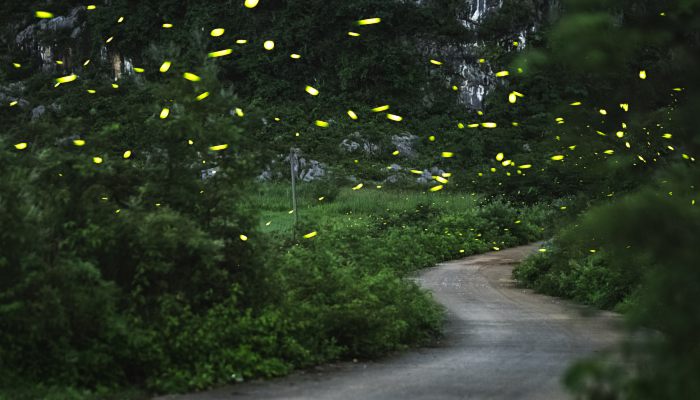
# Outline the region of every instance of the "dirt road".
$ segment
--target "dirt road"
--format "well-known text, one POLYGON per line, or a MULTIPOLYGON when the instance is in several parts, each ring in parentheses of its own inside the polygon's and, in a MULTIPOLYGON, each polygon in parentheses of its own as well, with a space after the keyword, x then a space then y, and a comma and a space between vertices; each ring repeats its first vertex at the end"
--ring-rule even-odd
POLYGON ((165 397, 161 399, 196 400, 241 399, 464 399, 553 399, 568 398, 560 383, 560 377, 571 361, 613 344, 619 337, 619 317, 611 313, 588 311, 563 300, 535 294, 527 290, 515 288, 511 276, 512 267, 537 247, 530 245, 471 257, 439 265, 422 273, 419 279, 422 286, 432 291, 436 300, 447 308, 449 317, 445 338, 438 347, 416 350, 375 362, 346 363, 331 365, 270 381, 246 383, 197 394, 165 397))

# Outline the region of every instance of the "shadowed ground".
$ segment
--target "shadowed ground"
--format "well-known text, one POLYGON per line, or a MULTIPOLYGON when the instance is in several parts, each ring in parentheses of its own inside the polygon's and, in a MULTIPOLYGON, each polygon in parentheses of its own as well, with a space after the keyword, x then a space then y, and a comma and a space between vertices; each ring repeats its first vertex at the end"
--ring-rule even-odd
POLYGON ((433 292, 435 299, 447 308, 449 321, 446 326, 445 337, 436 347, 415 350, 374 362, 331 364, 309 371, 298 372, 287 377, 263 382, 251 382, 196 394, 162 397, 161 400, 270 399, 556 399, 568 398, 560 383, 560 378, 570 362, 611 345, 620 338, 620 318, 612 313, 592 311, 560 299, 535 294, 528 290, 516 288, 511 278, 512 267, 536 249, 538 245, 529 245, 444 263, 423 272, 418 279, 421 285, 433 292))

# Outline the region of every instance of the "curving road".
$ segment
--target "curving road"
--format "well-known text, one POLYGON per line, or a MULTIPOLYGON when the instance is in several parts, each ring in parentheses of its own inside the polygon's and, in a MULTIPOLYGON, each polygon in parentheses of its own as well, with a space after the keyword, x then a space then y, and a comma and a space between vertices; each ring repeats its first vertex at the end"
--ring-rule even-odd
POLYGON ((514 287, 511 272, 514 265, 536 249, 538 245, 529 245, 441 264, 424 272, 418 279, 421 285, 433 292, 434 298, 447 308, 449 317, 444 340, 436 347, 415 350, 375 362, 347 363, 328 365, 271 381, 253 382, 221 388, 213 391, 182 396, 168 396, 160 399, 202 400, 235 399, 453 399, 552 399, 569 398, 560 385, 560 378, 570 362, 611 345, 620 338, 620 318, 612 313, 592 311, 565 301, 514 287))

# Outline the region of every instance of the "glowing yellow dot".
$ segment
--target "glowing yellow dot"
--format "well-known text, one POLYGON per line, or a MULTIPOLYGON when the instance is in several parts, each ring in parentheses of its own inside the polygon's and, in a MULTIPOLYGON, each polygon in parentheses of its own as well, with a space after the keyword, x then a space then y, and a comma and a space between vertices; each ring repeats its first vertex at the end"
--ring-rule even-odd
POLYGON ((358 117, 354 111, 350 110, 348 110, 347 113, 350 118, 357 121, 358 117))
POLYGON ((74 141, 73 139, 73 144, 78 147, 81 147, 85 145, 86 144, 85 140, 79 139, 75 139, 74 141))
POLYGON ((228 48, 230 49, 226 49, 212 52, 208 53, 208 57, 211 58, 215 58, 224 56, 232 54, 232 49, 228 48))
POLYGON ((249 240, 248 239, 248 237, 246 235, 242 234, 239 235, 240 240, 245 241, 249 240))
POLYGON ((357 185, 352 188, 352 190, 360 190, 363 186, 363 184, 361 183, 357 185))
POLYGON ((495 74, 496 77, 504 77, 509 75, 509 71, 500 71, 495 74))
POLYGON ((259 0, 245 0, 244 5, 247 8, 251 8, 251 9, 257 6, 259 2, 259 0))
POLYGON ((53 18, 54 16, 51 12, 43 11, 36 11, 35 14, 36 17, 39 18, 45 19, 49 18, 53 18))
POLYGON ((431 64, 439 66, 442 65, 442 62, 432 59, 430 61, 431 64))
POLYGON ((72 74, 67 76, 57 78, 56 81, 57 83, 61 84, 71 82, 76 80, 78 75, 72 74))
POLYGON ((385 111, 389 109, 389 105, 382 105, 384 106, 379 106, 371 109, 371 111, 376 112, 380 112, 385 111))
POLYGON ((134 67, 133 70, 137 73, 143 73, 145 70, 142 68, 138 67, 134 67))
POLYGON ((219 151, 227 149, 230 146, 227 144, 219 144, 221 145, 210 146, 209 149, 213 151, 219 151))
POLYGON ((304 235, 303 234, 303 238, 307 239, 312 238, 316 236, 317 236, 317 232, 315 231, 308 233, 304 235))
POLYGON ((454 156, 454 153, 452 152, 442 152, 442 157, 446 158, 450 158, 454 156))
POLYGON ((316 120, 315 123, 317 126, 325 128, 329 126, 329 123, 325 121, 320 120, 316 120))
POLYGON ((205 98, 209 97, 210 93, 208 92, 203 92, 203 93, 197 96, 196 99, 198 101, 204 100, 205 98))
POLYGON ((485 128, 489 128, 490 129, 498 127, 496 126, 498 125, 494 122, 483 122, 485 123, 481 123, 481 126, 485 128))
POLYGON ((643 80, 647 78, 647 74, 645 70, 641 70, 639 73, 639 78, 643 80))
POLYGON ((555 161, 559 161, 564 159, 564 155, 554 155, 556 156, 552 156, 551 159, 555 161))
POLYGON ((290 58, 295 59, 300 59, 301 57, 301 55, 294 53, 290 55, 290 58))
POLYGON ((393 121, 398 122, 402 121, 403 119, 403 117, 397 115, 391 114, 387 114, 387 118, 393 121))
POLYGON ((196 82, 201 80, 201 77, 189 72, 186 72, 182 74, 184 78, 189 81, 196 82))
POLYGON ((445 187, 442 185, 437 185, 430 188, 430 190, 431 192, 435 192, 443 189, 445 187))
POLYGON ((225 29, 223 28, 214 28, 210 33, 211 36, 213 37, 217 37, 221 36, 225 33, 225 29))
POLYGON ((168 117, 170 113, 170 112, 169 108, 163 108, 160 113, 159 117, 161 118, 159 119, 164 119, 168 117))
POLYGON ((500 162, 501 161, 504 159, 504 153, 498 153, 496 156, 496 160, 500 162))
POLYGON ((267 50, 269 51, 274 49, 275 45, 274 41, 270 40, 268 40, 264 42, 263 47, 267 50))
POLYGON ((132 154, 131 150, 126 150, 123 154, 123 158, 126 159, 130 158, 132 154))
POLYGON ((319 93, 319 91, 313 87, 311 86, 306 86, 305 91, 309 94, 313 96, 317 96, 319 93))
POLYGON ((360 35, 360 33, 350 31, 349 33, 348 31, 348 35, 354 37, 359 37, 360 35))
POLYGON ((166 61, 160 66, 159 70, 161 73, 165 73, 166 72, 170 69, 171 65, 171 63, 170 61, 166 61))
POLYGON ((163 28, 168 29, 173 27, 173 24, 169 23, 163 23, 162 26, 163 28))
POLYGON ((93 163, 97 164, 101 164, 103 161, 103 159, 101 157, 97 156, 95 157, 93 157, 93 163))
POLYGON ((370 18, 368 19, 364 19, 357 21, 357 24, 360 25, 366 25, 377 24, 381 22, 381 18, 370 18))
POLYGON ((27 148, 28 144, 26 142, 22 142, 14 145, 14 147, 18 150, 23 150, 27 148))

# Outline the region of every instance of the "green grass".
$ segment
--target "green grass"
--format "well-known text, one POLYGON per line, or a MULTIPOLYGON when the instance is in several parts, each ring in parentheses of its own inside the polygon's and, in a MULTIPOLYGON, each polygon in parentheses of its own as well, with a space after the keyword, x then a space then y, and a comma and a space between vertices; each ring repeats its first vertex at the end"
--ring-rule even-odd
MULTIPOLYGON (((341 189, 334 200, 319 200, 318 191, 313 184, 302 184, 297 187, 297 217, 303 226, 314 226, 316 230, 338 225, 350 227, 360 225, 369 218, 378 214, 397 214, 415 209, 420 205, 427 204, 447 213, 460 213, 474 208, 478 200, 476 196, 462 193, 438 192, 421 192, 413 190, 402 190, 380 189, 372 187, 353 190, 349 187, 341 189)), ((251 201, 260 212, 260 232, 277 234, 292 234, 295 218, 291 204, 291 189, 289 185, 277 184, 263 184, 251 201)))

